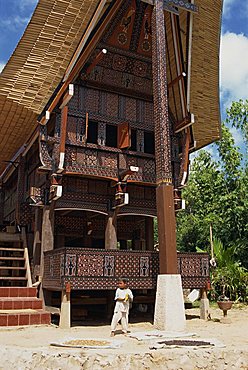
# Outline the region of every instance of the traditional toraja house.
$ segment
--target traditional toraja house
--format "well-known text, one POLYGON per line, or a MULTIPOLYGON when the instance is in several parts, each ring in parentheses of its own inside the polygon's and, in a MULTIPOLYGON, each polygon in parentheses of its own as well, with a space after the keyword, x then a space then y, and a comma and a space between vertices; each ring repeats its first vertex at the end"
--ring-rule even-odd
POLYGON ((79 303, 81 318, 98 303, 106 306, 112 299, 118 276, 129 276, 131 289, 135 290, 137 303, 153 303, 158 273, 171 277, 182 275, 183 288, 205 288, 209 277, 208 256, 204 254, 181 254, 176 252, 175 225, 175 212, 183 207, 180 191, 187 181, 190 153, 220 138, 218 83, 220 22, 222 5, 221 0, 116 0, 40 0, 22 38, 0 76, 0 139, 1 201, 0 222, 2 226, 1 235, 0 280, 2 287, 29 286, 41 281, 40 294, 45 305, 60 305, 61 291, 64 324, 69 324, 70 295, 72 299, 72 313, 76 315, 76 308, 79 303), (157 215, 159 231, 159 252, 154 250, 153 219, 157 215))

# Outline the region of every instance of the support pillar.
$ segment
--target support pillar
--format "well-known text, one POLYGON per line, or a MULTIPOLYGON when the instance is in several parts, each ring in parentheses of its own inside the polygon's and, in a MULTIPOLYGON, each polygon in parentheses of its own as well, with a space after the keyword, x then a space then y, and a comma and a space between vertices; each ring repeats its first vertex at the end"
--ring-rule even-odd
POLYGON ((33 264, 32 262, 33 267, 32 272, 32 277, 34 283, 37 279, 40 275, 40 269, 41 249, 41 238, 42 226, 41 209, 37 207, 35 210, 34 232, 33 251, 33 264))
POLYGON ((109 216, 108 219, 106 228, 105 233, 105 249, 117 249, 117 240, 116 221, 116 217, 114 214, 113 216, 109 216))
POLYGON ((202 289, 201 292, 200 310, 200 319, 207 320, 209 316, 209 301, 207 297, 207 291, 204 289, 202 289))
POLYGON ((186 325, 186 321, 184 309, 184 304, 183 293, 182 289, 181 276, 177 274, 165 274, 163 275, 159 275, 157 281, 157 287, 155 307, 154 318, 154 326, 159 330, 167 331, 172 332, 184 332, 186 325))
POLYGON ((54 248, 54 203, 50 204, 52 205, 48 205, 44 206, 43 210, 42 221, 41 244, 40 266, 41 285, 40 294, 40 298, 42 298, 43 302, 43 306, 45 305, 45 301, 44 294, 42 286, 42 280, 44 273, 44 252, 55 249, 54 248))
POLYGON ((158 228, 159 250, 160 276, 158 276, 154 322, 155 326, 160 329, 173 331, 182 331, 185 327, 184 303, 182 290, 181 277, 177 273, 176 227, 173 190, 171 156, 171 149, 170 126, 168 110, 167 84, 166 65, 166 48, 165 25, 163 5, 163 0, 155 0, 152 17, 152 59, 153 81, 154 110, 155 128, 155 142, 156 180, 157 184, 156 193, 158 228))
POLYGON ((70 291, 66 290, 62 290, 61 299, 61 309, 60 316, 59 327, 62 329, 69 329, 71 326, 71 308, 70 295, 70 291))

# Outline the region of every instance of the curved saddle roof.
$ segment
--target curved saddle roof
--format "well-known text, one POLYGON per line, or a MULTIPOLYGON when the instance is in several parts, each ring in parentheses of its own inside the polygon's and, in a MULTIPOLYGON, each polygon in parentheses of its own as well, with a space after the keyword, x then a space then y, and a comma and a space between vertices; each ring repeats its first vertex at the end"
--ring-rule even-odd
MULTIPOLYGON (((24 33, 11 57, 0 75, 0 175, 6 166, 6 161, 10 161, 21 146, 25 144, 34 131, 37 119, 61 81, 81 39, 88 27, 92 18, 101 5, 106 7, 112 2, 109 0, 40 0, 24 33)), ((220 136, 219 87, 219 44, 222 4, 222 0, 195 0, 195 4, 199 6, 199 14, 194 16, 191 65, 190 110, 195 116, 194 132, 197 149, 217 140, 220 136)))

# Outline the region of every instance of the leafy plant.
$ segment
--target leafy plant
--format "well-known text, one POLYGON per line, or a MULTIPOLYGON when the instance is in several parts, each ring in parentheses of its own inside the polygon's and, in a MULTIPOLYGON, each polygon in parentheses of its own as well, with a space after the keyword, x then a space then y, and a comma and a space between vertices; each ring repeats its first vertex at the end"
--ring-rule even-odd
POLYGON ((213 243, 215 259, 217 264, 216 268, 212 270, 212 275, 211 280, 213 289, 212 292, 212 298, 217 299, 224 299, 227 297, 232 300, 236 301, 240 300, 247 301, 247 289, 248 273, 246 269, 235 259, 235 246, 231 246, 227 248, 224 248, 223 244, 219 239, 214 239, 213 243))

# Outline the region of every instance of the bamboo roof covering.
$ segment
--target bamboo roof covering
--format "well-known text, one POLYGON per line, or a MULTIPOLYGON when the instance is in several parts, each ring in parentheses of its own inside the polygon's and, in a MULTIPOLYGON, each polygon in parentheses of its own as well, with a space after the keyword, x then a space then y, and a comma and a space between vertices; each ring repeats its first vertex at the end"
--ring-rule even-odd
MULTIPOLYGON (((80 41, 87 27, 99 4, 99 0, 40 0, 20 41, 0 76, 0 175, 6 166, 4 162, 10 160, 31 135, 36 125, 37 116, 41 113, 56 88, 61 81, 80 41)), ((218 56, 222 0, 198 0, 194 2, 199 6, 199 14, 194 16, 193 27, 191 96, 190 111, 195 114, 196 122, 194 126, 194 131, 198 149, 220 137, 219 90, 219 80, 218 75, 219 61, 218 56)))
POLYGON ((192 57, 191 73, 190 110, 195 116, 195 124, 193 125, 194 135, 196 142, 196 150, 219 139, 221 134, 220 121, 219 92, 219 45, 221 26, 222 0, 199 0, 195 2, 199 7, 199 15, 194 17, 193 22, 192 57))
POLYGON ((16 48, 0 76, 0 87, 1 107, 5 108, 1 110, 0 145, 0 174, 6 165, 3 161, 10 160, 19 148, 31 134, 36 124, 37 116, 47 103, 55 89, 61 80, 80 40, 100 0, 40 0, 24 33, 16 48))

